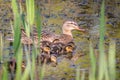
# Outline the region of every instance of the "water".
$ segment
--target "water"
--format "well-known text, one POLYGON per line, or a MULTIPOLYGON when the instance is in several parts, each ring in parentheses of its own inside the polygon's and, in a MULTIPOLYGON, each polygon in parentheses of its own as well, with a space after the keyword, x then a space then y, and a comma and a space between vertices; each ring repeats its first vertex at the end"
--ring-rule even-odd
MULTIPOLYGON (((100 3, 102 3, 98 0, 94 0, 94 3, 93 0, 60 0, 52 0, 46 1, 48 0, 42 1, 44 0, 40 1, 38 0, 38 2, 36 2, 36 6, 37 4, 41 10, 42 20, 42 29, 46 29, 52 31, 52 32, 61 33, 61 27, 64 21, 69 20, 73 20, 77 22, 81 27, 87 29, 88 31, 87 33, 83 33, 75 31, 73 31, 74 38, 75 40, 75 44, 77 45, 76 54, 83 54, 86 56, 88 56, 89 48, 89 42, 91 39, 94 45, 94 49, 98 49, 99 31, 99 20, 100 14, 99 16, 100 7, 100 3)), ((109 40, 114 39, 116 40, 117 47, 116 48, 117 60, 118 60, 120 59, 120 54, 119 56, 120 48, 120 44, 119 46, 120 40, 120 19, 119 15, 120 13, 120 9, 119 0, 115 0, 116 1, 115 4, 113 4, 114 0, 110 1, 106 2, 106 8, 105 12, 106 20, 107 26, 106 24, 105 43, 109 44, 109 40)), ((9 0, 7 1, 0 1, 0 23, 0 32, 4 33, 3 34, 4 44, 4 49, 3 53, 4 53, 3 57, 4 59, 2 60, 9 60, 9 59, 13 54, 11 56, 11 53, 13 53, 11 46, 9 46, 10 41, 7 41, 6 39, 13 36, 11 30, 11 25, 10 21, 14 20, 13 19, 13 15, 10 7, 10 3, 9 0), (9 54, 10 52, 10 56, 9 54)), ((52 73, 54 69, 48 65, 48 70, 52 72, 46 73, 47 75, 45 76, 53 75, 57 76, 60 79, 64 79, 64 77, 68 80, 70 76, 72 80, 72 78, 70 74, 66 76, 65 74, 64 76, 64 72, 71 73, 71 71, 73 74, 74 70, 72 71, 72 68, 81 63, 83 63, 80 65, 84 66, 81 68, 85 69, 89 67, 89 59, 88 57, 82 58, 78 56, 77 56, 78 58, 79 59, 72 63, 74 63, 75 66, 74 66, 73 65, 71 70, 70 61, 65 59, 63 62, 63 58, 58 58, 58 62, 60 62, 60 64, 55 68, 59 68, 57 70, 57 72, 52 73), (61 65, 63 69, 64 68, 69 68, 65 71, 64 69, 63 72, 58 70, 60 69, 61 70, 61 65), (70 65, 68 66, 66 67, 66 65, 70 65), (59 76, 60 75, 62 76, 59 76)), ((120 63, 119 61, 118 61, 118 68, 120 63)), ((50 79, 51 79, 55 80, 51 77, 50 79)), ((107 46, 108 48, 108 45, 107 46)))

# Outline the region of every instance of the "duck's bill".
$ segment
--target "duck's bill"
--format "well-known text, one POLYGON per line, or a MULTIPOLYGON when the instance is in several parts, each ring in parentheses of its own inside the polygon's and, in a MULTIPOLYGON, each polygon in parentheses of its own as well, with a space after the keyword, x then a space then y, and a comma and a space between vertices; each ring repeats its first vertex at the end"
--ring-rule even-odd
POLYGON ((80 28, 77 29, 77 30, 85 32, 87 30, 80 28))

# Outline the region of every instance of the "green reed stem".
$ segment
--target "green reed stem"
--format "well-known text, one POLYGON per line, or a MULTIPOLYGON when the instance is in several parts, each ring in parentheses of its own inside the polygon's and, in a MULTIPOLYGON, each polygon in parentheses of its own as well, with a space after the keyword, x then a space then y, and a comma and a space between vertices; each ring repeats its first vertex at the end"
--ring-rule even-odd
POLYGON ((99 53, 100 51, 99 55, 100 53, 99 58, 99 69, 98 80, 104 80, 102 79, 109 80, 108 72, 107 65, 107 61, 105 53, 104 43, 105 29, 105 14, 104 16, 105 12, 104 9, 105 11, 105 6, 104 8, 105 4, 104 6, 104 0, 103 0, 101 8, 100 16, 101 14, 100 19, 100 34, 99 47, 99 53))
POLYGON ((26 0, 26 6, 27 16, 26 21, 27 19, 27 26, 25 26, 26 33, 29 38, 30 36, 30 32, 31 28, 33 25, 34 21, 35 9, 34 4, 34 0, 26 0))
POLYGON ((34 69, 36 69, 36 64, 35 66, 36 59, 35 61, 36 57, 36 50, 32 49, 32 54, 33 52, 32 56, 31 69, 31 74, 30 72, 31 78, 31 80, 34 80, 36 75, 35 76, 36 72, 34 71, 38 71, 34 69))
POLYGON ((20 37, 21 31, 20 26, 21 20, 19 12, 18 7, 16 0, 12 0, 12 8, 14 16, 14 28, 13 26, 14 34, 14 40, 13 47, 14 45, 15 54, 16 54, 19 48, 20 44, 20 37))
POLYGON ((3 49, 3 42, 2 33, 0 33, 0 62, 2 62, 3 49))
POLYGON ((80 80, 80 66, 78 66, 76 70, 76 75, 75 80, 80 80))
POLYGON ((93 49, 93 48, 91 41, 89 47, 90 53, 89 51, 90 55, 90 58, 91 66, 89 74, 89 80, 96 80, 96 60, 93 49))
POLYGON ((17 61, 16 59, 17 67, 15 80, 21 80, 22 73, 21 75, 22 71, 22 69, 21 69, 23 57, 23 52, 22 47, 20 47, 18 52, 20 53, 17 53, 17 59, 16 57, 17 61))
POLYGON ((83 71, 81 76, 81 80, 85 80, 85 71, 83 71))
POLYGON ((115 62, 116 58, 115 59, 116 54, 115 56, 116 49, 115 46, 116 48, 116 44, 114 40, 111 40, 109 47, 108 61, 109 65, 109 70, 110 80, 116 80, 116 60, 115 62))
POLYGON ((36 18, 36 23, 38 35, 38 40, 39 38, 38 43, 40 41, 41 33, 41 25, 42 27, 41 20, 40 11, 37 7, 36 9, 36 15, 35 20, 36 18))
POLYGON ((6 63, 4 66, 3 64, 3 69, 2 80, 8 80, 8 73, 6 63))
POLYGON ((25 47, 25 51, 27 62, 25 70, 22 76, 21 80, 26 80, 30 78, 31 68, 31 67, 30 54, 29 55, 30 51, 30 48, 29 50, 30 47, 27 49, 26 45, 25 47))
POLYGON ((40 80, 43 80, 45 71, 46 64, 42 64, 44 65, 40 68, 39 76, 40 74, 40 80))

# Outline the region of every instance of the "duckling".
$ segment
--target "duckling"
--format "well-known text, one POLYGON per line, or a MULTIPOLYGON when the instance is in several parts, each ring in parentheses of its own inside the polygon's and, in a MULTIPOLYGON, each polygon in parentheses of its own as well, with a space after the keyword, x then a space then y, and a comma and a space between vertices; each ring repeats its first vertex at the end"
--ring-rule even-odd
POLYGON ((59 41, 56 39, 52 42, 46 41, 42 41, 40 46, 41 50, 41 54, 40 57, 41 63, 47 63, 52 62, 57 63, 57 57, 63 49, 62 48, 63 44, 61 43, 56 43, 59 41))
POLYGON ((62 48, 63 44, 61 43, 56 43, 59 41, 55 39, 53 42, 46 41, 42 41, 40 46, 41 50, 41 54, 40 57, 41 63, 47 63, 52 62, 57 63, 57 57, 63 49, 62 48))
POLYGON ((54 54, 53 53, 50 57, 51 61, 52 62, 56 64, 57 64, 57 56, 54 54))
POLYGON ((57 40, 52 41, 54 42, 44 41, 42 41, 41 44, 41 53, 40 57, 41 63, 47 63, 52 62, 56 63, 57 61, 56 62, 57 58, 57 57, 60 53, 62 49, 61 50, 62 44, 58 43, 57 44, 57 40))
POLYGON ((74 43, 75 42, 70 42, 65 46, 64 50, 64 54, 66 54, 66 58, 72 59, 71 58, 73 57, 73 53, 76 47, 74 43))
POLYGON ((40 46, 41 51, 40 55, 37 56, 37 62, 41 61, 41 63, 48 63, 50 60, 50 52, 51 48, 50 45, 51 47, 51 42, 47 41, 41 41, 43 42, 39 42, 41 43, 40 46))
POLYGON ((45 63, 49 63, 51 60, 50 55, 42 53, 40 56, 40 58, 41 64, 45 63))
POLYGON ((51 46, 51 42, 47 41, 42 41, 40 45, 41 53, 45 53, 50 55, 51 46))
POLYGON ((69 42, 65 47, 65 52, 67 53, 71 53, 75 50, 76 46, 75 46, 74 42, 69 42))
POLYGON ((58 56, 62 54, 63 54, 64 44, 60 42, 56 42, 58 43, 52 43, 51 45, 51 49, 50 54, 56 54, 58 56))
POLYGON ((39 57, 38 55, 37 58, 37 63, 40 63, 38 61, 40 61, 41 64, 55 62, 53 63, 57 64, 57 56, 54 54, 49 55, 47 54, 42 53, 39 57), (41 60, 39 60, 39 59, 40 59, 41 60))

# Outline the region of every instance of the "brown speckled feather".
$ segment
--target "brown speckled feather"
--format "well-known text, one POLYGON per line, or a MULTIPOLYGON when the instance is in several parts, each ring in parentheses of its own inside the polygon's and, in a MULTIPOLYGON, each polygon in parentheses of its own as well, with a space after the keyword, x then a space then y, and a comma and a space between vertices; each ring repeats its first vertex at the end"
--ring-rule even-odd
MULTIPOLYGON (((63 24, 62 28, 63 34, 59 35, 58 35, 54 33, 52 33, 48 31, 42 31, 41 34, 40 42, 43 41, 47 41, 52 42, 57 39, 58 39, 58 41, 64 44, 66 44, 73 41, 73 39, 71 31, 75 29, 81 31, 86 31, 84 29, 80 29, 77 23, 73 21, 67 21, 63 24)), ((21 42, 24 44, 28 44, 26 43, 30 44, 34 44, 32 43, 38 44, 38 38, 37 29, 36 31, 34 27, 32 34, 30 38, 27 37, 24 30, 22 30, 21 42)))
POLYGON ((62 42, 60 43, 66 44, 73 41, 73 39, 70 35, 62 34, 58 36, 59 42, 62 42))

